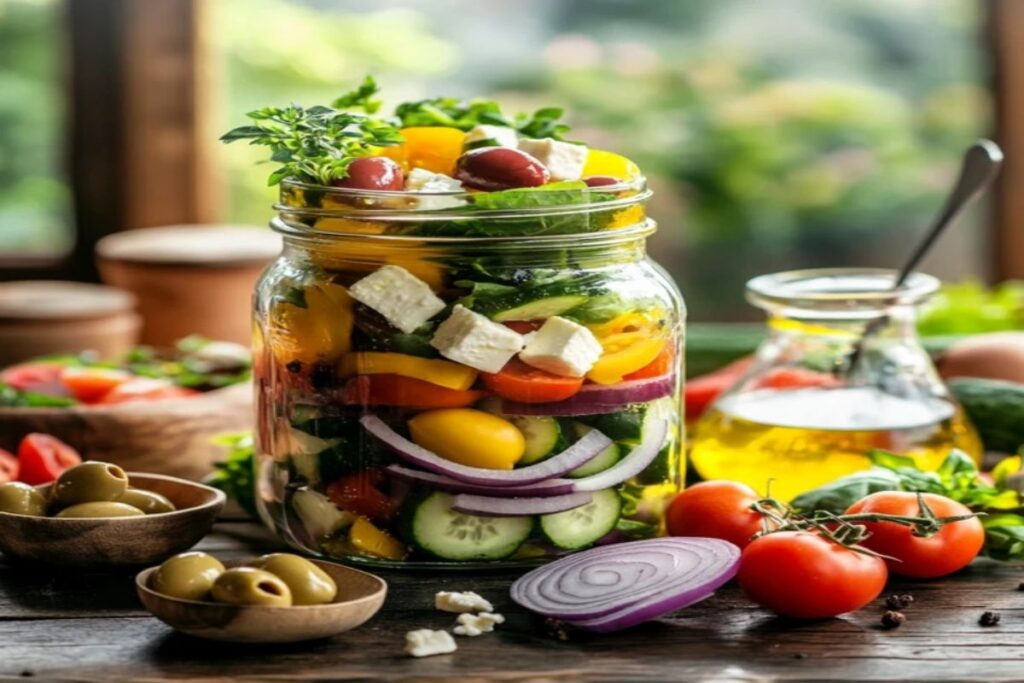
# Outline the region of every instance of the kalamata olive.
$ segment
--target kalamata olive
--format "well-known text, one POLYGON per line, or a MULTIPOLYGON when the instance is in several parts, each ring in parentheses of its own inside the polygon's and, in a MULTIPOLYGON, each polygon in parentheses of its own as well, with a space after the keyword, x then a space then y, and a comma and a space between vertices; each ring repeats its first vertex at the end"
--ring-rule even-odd
POLYGON ((9 482, 0 486, 0 512, 4 512, 30 516, 46 516, 46 499, 40 492, 30 485, 20 482, 9 482))
POLYGON ((142 489, 128 488, 116 501, 127 504, 142 510, 145 514, 155 514, 175 511, 177 509, 172 502, 163 495, 150 491, 142 489))
POLYGON ((318 566, 306 559, 293 554, 283 553, 273 553, 261 557, 250 564, 255 567, 271 573, 283 580, 291 591, 294 605, 309 605, 330 603, 337 595, 337 586, 331 577, 318 566))
POLYGON ((154 574, 150 584, 153 590, 168 596, 183 599, 201 601, 207 599, 215 581, 225 570, 223 563, 206 553, 194 551, 179 554, 165 561, 154 574))
POLYGON ((128 489, 128 478, 124 470, 113 464, 96 461, 89 461, 71 468, 61 474, 54 484, 51 495, 55 503, 60 506, 67 506, 96 501, 112 501, 117 499, 128 489))
POLYGON ((104 518, 145 516, 143 512, 137 508, 124 503, 109 501, 95 501, 76 504, 63 509, 55 516, 61 518, 104 518))
POLYGON ((336 187, 375 191, 401 191, 404 187, 404 175, 400 166, 394 161, 386 157, 362 157, 353 161, 348 167, 348 175, 344 178, 334 180, 331 184, 336 187))
POLYGON ((600 175, 583 178, 583 182, 589 187, 595 187, 616 185, 624 182, 619 179, 612 176, 600 175))
POLYGON ((214 601, 232 604, 276 606, 289 606, 293 604, 291 592, 286 583, 280 578, 266 571, 250 567, 238 567, 227 570, 217 577, 211 589, 211 596, 214 601))
POLYGON ((528 154, 517 149, 502 147, 484 147, 467 151, 458 159, 455 177, 468 187, 486 191, 497 191, 515 188, 534 187, 547 183, 550 179, 550 174, 540 161, 528 154))

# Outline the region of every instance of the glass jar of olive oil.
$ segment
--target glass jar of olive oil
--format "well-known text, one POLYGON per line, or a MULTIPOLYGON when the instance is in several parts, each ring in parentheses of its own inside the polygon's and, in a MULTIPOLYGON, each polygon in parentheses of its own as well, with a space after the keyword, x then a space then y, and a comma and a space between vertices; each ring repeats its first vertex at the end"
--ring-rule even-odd
POLYGON ((822 269, 779 273, 756 277, 747 284, 747 300, 768 312, 768 334, 744 376, 717 400, 695 427, 690 460, 703 479, 734 479, 765 493, 784 500, 871 465, 867 455, 874 448, 910 455, 923 469, 935 469, 952 448, 960 448, 978 460, 982 451, 977 435, 947 391, 915 333, 916 309, 940 287, 935 277, 914 273, 903 286, 893 292, 894 271, 875 269, 822 269), (858 342, 869 324, 872 330, 855 354, 858 342))

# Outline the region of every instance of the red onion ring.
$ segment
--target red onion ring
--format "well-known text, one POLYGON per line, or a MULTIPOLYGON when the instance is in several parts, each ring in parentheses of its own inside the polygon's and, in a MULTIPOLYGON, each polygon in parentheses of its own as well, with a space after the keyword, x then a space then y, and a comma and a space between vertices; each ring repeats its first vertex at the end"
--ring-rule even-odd
POLYGON ((389 474, 404 480, 427 485, 445 491, 496 497, 540 497, 555 496, 572 493, 574 484, 572 480, 557 478, 522 486, 506 486, 496 487, 471 484, 442 475, 393 464, 386 467, 389 474))
POLYGON ((511 498, 492 497, 467 494, 455 495, 451 509, 464 513, 474 515, 500 517, 552 514, 578 508, 592 501, 592 496, 588 493, 572 493, 560 496, 511 498))
POLYGON ((629 405, 655 400, 672 394, 676 385, 676 378, 674 374, 653 378, 627 381, 612 385, 587 384, 575 395, 562 401, 543 403, 528 403, 505 400, 501 400, 501 412, 507 415, 534 416, 538 415, 563 416, 590 415, 610 413, 619 411, 629 405))

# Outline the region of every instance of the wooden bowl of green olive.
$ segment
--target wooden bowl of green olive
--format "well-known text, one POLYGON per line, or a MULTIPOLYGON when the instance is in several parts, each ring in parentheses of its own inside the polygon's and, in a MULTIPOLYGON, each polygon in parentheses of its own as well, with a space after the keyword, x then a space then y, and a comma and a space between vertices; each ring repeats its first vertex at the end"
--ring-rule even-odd
POLYGON ((97 461, 88 461, 64 471, 54 483, 34 487, 15 482, 0 485, 0 552, 15 558, 70 567, 90 567, 139 566, 161 561, 193 546, 208 533, 225 502, 225 496, 221 491, 194 482, 163 475, 126 472, 116 465, 97 461))
POLYGON ((273 553, 248 562, 222 562, 205 553, 189 552, 172 557, 159 566, 141 571, 136 578, 137 593, 147 610, 172 628, 196 637, 240 643, 284 643, 326 638, 360 626, 374 616, 382 606, 387 592, 387 583, 375 575, 333 563, 308 559, 286 553, 273 553))

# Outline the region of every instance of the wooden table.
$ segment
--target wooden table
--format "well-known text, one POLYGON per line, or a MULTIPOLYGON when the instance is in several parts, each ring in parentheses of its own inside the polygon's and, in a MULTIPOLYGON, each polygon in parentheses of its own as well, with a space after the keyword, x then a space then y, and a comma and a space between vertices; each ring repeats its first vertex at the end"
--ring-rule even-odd
MULTIPOLYGON (((619 634, 561 642, 546 634, 529 615, 511 605, 506 593, 513 574, 472 574, 383 573, 391 588, 383 612, 364 627, 331 640, 296 645, 245 647, 201 641, 175 633, 140 609, 129 574, 60 573, 6 563, 0 565, 0 680, 148 681, 327 680, 362 681, 593 681, 942 680, 1024 680, 1024 593, 1018 590, 1023 568, 983 561, 950 579, 925 583, 896 583, 892 590, 915 595, 915 603, 905 611, 909 621, 896 630, 881 629, 882 601, 846 618, 807 624, 786 622, 751 606, 734 586, 678 615, 619 634), (458 653, 416 660, 401 653, 406 630, 451 627, 454 616, 433 610, 433 594, 439 589, 475 590, 492 600, 509 621, 495 633, 475 638, 458 638, 458 653), (985 610, 999 611, 1002 623, 994 627, 980 627, 978 619, 985 610)), ((253 522, 224 522, 199 547, 223 558, 244 558, 277 547, 276 542, 253 522)))

